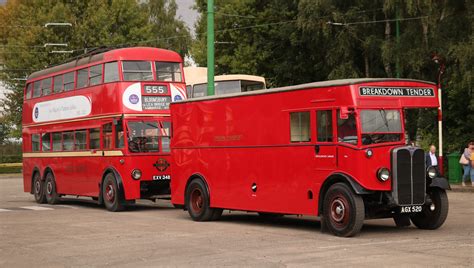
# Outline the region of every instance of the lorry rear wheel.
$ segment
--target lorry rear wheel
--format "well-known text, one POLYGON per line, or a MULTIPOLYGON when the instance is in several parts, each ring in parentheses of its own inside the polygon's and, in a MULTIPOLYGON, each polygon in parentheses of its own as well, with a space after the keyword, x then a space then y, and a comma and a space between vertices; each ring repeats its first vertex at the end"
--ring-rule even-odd
POLYGON ((355 194, 345 183, 336 183, 330 187, 324 197, 323 212, 324 222, 329 231, 337 236, 348 237, 356 235, 362 227, 365 216, 364 203, 362 197, 355 194))
POLYGON ((33 186, 33 191, 34 197, 36 202, 40 204, 46 203, 46 201, 44 181, 42 180, 40 175, 39 172, 35 172, 33 179, 33 183, 32 188, 33 186))
POLYGON ((191 218, 196 221, 207 221, 211 220, 216 219, 222 214, 222 210, 216 209, 210 208, 210 198, 208 193, 207 188, 202 180, 198 179, 194 179, 188 186, 186 190, 186 207, 191 218))
POLYGON ((449 208, 449 204, 446 192, 442 189, 436 188, 431 188, 428 193, 432 201, 432 205, 424 205, 422 212, 415 214, 411 215, 411 220, 415 226, 421 229, 427 229, 431 230, 438 229, 445 221, 447 217, 449 208))

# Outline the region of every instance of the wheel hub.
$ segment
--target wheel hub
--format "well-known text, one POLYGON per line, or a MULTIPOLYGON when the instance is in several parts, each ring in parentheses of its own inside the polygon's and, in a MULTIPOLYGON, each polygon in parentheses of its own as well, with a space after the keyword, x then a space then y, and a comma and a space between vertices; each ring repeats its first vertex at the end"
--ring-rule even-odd
POLYGON ((339 222, 343 221, 345 214, 345 206, 343 201, 339 199, 335 199, 332 203, 331 208, 331 215, 333 219, 337 222, 339 222))
POLYGON ((39 180, 36 180, 35 183, 35 193, 38 194, 40 193, 40 189, 41 185, 39 180))
POLYGON ((203 201, 202 192, 198 189, 194 189, 191 195, 191 202, 192 208, 195 212, 200 213, 203 207, 203 201))
POLYGON ((115 193, 114 190, 113 186, 109 184, 109 185, 106 186, 106 199, 111 202, 114 200, 115 193))
POLYGON ((52 188, 52 182, 49 181, 47 184, 47 188, 46 186, 47 190, 47 192, 50 196, 52 194, 52 190, 53 186, 52 188))

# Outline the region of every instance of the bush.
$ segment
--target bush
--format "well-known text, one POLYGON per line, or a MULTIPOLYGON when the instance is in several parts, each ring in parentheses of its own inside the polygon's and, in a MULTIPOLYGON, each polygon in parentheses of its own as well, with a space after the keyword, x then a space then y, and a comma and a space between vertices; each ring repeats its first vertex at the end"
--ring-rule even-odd
POLYGON ((1 155, 0 158, 0 163, 21 163, 22 161, 22 155, 1 155))

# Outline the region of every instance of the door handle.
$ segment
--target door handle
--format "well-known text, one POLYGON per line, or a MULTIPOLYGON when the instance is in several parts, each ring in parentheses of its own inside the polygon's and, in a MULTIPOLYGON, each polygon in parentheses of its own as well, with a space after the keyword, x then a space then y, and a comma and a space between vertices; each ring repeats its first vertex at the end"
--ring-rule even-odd
POLYGON ((319 145, 315 145, 315 149, 314 147, 315 151, 315 154, 319 154, 320 148, 320 146, 319 145))

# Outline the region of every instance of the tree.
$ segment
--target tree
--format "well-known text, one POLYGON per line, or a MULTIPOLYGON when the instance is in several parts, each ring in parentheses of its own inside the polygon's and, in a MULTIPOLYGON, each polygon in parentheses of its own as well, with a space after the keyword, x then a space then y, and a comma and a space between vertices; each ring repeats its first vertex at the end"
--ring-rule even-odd
MULTIPOLYGON (((398 72, 401 78, 410 78, 437 82, 437 66, 430 58, 431 53, 436 52, 446 57, 447 69, 442 81, 445 130, 444 135, 449 150, 456 150, 464 145, 474 132, 473 63, 473 1, 395 0, 293 0, 289 1, 271 0, 258 1, 254 0, 222 0, 215 6, 216 48, 216 73, 245 73, 261 75, 267 78, 272 86, 279 86, 331 79, 365 77, 395 77, 398 72), (398 39, 394 28, 399 17, 400 35, 398 39)), ((436 143, 437 135, 436 131, 437 119, 435 109, 425 110, 408 110, 406 119, 409 138, 414 140, 422 135, 425 144, 436 143)), ((206 66, 206 0, 197 0, 196 7, 201 16, 197 24, 197 38, 190 51, 198 64, 206 66)))
POLYGON ((63 62, 71 56, 75 56, 99 47, 121 47, 142 45, 163 47, 178 51, 183 55, 187 52, 190 36, 189 32, 182 21, 176 19, 176 4, 174 0, 147 1, 127 0, 119 0, 97 1, 92 0, 74 1, 64 0, 52 1, 30 0, 9 0, 5 5, 0 7, 0 25, 5 26, 0 28, 0 58, 3 68, 0 72, 0 78, 11 91, 1 105, 5 107, 5 124, 18 126, 10 134, 16 137, 20 137, 21 129, 21 107, 23 96, 24 81, 19 81, 14 78, 24 78, 31 73, 51 65, 63 62), (53 54, 49 53, 53 49, 43 47, 44 43, 68 43, 68 50, 73 50, 73 54, 53 54), (44 28, 43 25, 48 22, 71 22, 72 27, 61 26, 44 28))

